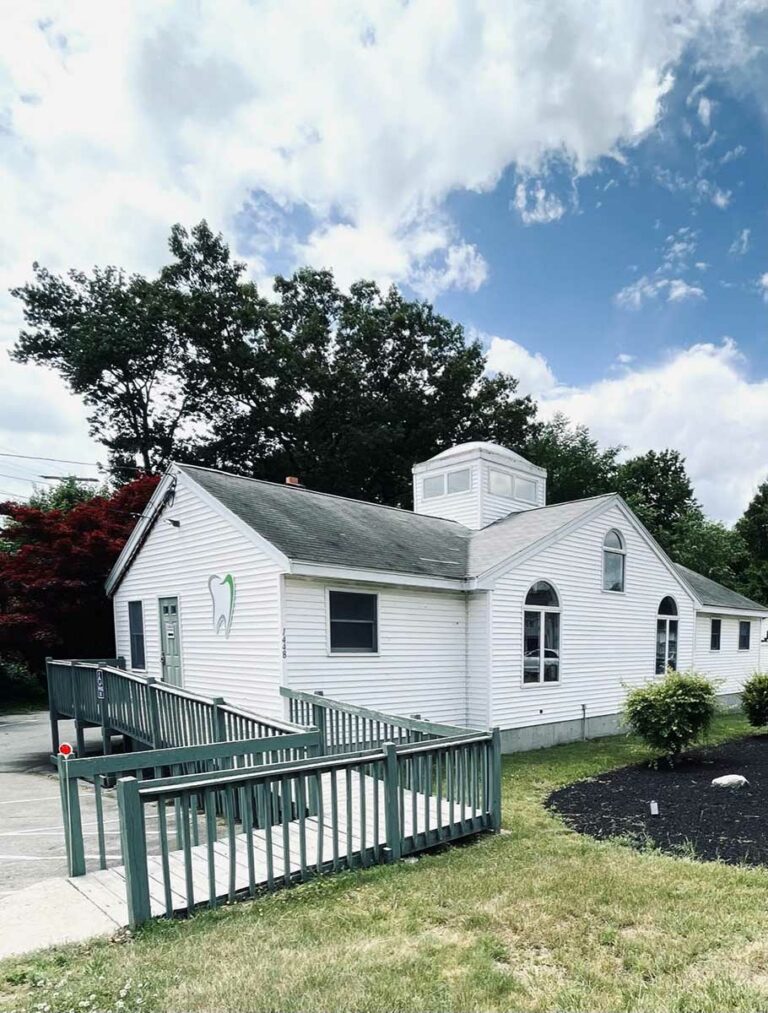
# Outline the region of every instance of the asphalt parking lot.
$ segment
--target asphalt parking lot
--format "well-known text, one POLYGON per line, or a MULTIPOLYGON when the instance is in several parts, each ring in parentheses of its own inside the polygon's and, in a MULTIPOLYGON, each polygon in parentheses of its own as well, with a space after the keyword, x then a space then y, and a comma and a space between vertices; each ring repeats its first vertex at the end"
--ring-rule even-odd
MULTIPOLYGON (((0 898, 43 879, 67 874, 65 844, 57 775, 50 762, 50 734, 47 711, 0 716, 0 898)), ((95 815, 91 794, 83 788, 81 799, 86 858, 93 854, 96 840, 95 815)), ((119 854, 119 843, 117 813, 105 806, 107 852, 119 854)), ((74 729, 70 722, 61 721, 60 726, 61 741, 74 741, 74 729)), ((100 751, 100 731, 88 730, 89 743, 94 752, 100 751)))

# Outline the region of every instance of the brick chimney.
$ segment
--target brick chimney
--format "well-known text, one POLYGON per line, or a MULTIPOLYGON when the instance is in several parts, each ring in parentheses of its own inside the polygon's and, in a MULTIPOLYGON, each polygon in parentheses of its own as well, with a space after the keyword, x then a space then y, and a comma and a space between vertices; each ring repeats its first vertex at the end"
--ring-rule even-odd
POLYGON ((285 484, 287 485, 300 487, 301 485, 300 479, 296 476, 287 476, 285 479, 285 484))

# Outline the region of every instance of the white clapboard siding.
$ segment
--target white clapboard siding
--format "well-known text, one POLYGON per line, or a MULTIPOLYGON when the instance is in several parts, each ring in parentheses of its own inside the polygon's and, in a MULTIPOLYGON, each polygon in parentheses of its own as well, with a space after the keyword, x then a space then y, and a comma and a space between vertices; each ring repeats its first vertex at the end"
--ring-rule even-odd
POLYGON ((414 476, 414 513, 446 518, 455 521, 472 529, 477 529, 481 527, 480 461, 459 463, 454 462, 441 469, 422 472, 414 476), (423 483, 425 478, 448 473, 459 470, 470 470, 470 489, 464 492, 448 494, 435 497, 425 498, 423 494, 423 483))
POLYGON ((490 727, 491 621, 490 603, 491 599, 489 591, 470 593, 467 598, 467 722, 470 727, 481 729, 490 727))
POLYGON ((739 617, 713 614, 699 613, 696 624, 695 665, 696 670, 718 681, 718 693, 733 693, 740 692, 744 683, 753 673, 761 668, 761 621, 744 615, 741 619, 751 621, 750 649, 746 651, 738 650, 739 617), (721 618, 721 647, 719 651, 711 651, 711 618, 721 618))
POLYGON ((280 717, 284 709, 279 690, 282 669, 281 654, 280 578, 276 564, 196 495, 193 484, 179 479, 173 506, 166 509, 129 568, 114 597, 114 607, 117 653, 130 665, 128 601, 143 601, 147 674, 161 679, 158 598, 176 596, 179 600, 182 682, 185 689, 211 696, 222 696, 229 702, 280 717), (213 609, 208 584, 210 575, 234 577, 236 590, 235 607, 229 637, 213 630, 213 609), (171 517, 181 523, 177 529, 164 520, 171 517))
POLYGON ((621 709, 628 685, 633 686, 654 678, 657 606, 665 595, 673 595, 679 610, 679 640, 678 667, 686 668, 692 665, 695 614, 692 596, 674 577, 617 505, 526 561, 498 581, 492 592, 492 689, 491 724, 514 728, 580 718, 585 703, 588 717, 615 713, 621 709), (523 602, 530 585, 539 578, 551 582, 559 594, 561 607, 561 681, 556 684, 522 687, 522 650, 523 602), (626 592, 622 594, 602 591, 602 542, 607 531, 614 527, 621 531, 627 545, 626 592))
POLYGON ((347 702, 408 715, 418 713, 431 721, 466 723, 466 597, 460 592, 430 591, 351 582, 319 581, 286 576, 284 582, 284 603, 286 684, 295 690, 319 691, 347 702), (378 593, 378 655, 331 655, 328 649, 326 588, 378 593))

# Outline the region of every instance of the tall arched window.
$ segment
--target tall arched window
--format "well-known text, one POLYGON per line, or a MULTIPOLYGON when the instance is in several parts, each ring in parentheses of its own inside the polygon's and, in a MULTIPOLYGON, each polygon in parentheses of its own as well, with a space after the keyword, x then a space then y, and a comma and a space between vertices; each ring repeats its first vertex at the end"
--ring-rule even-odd
POLYGON ((559 643, 560 609, 558 597, 553 587, 545 581, 538 581, 532 585, 525 599, 523 662, 523 685, 547 683, 555 683, 559 681, 559 643))
POLYGON ((607 591, 624 592, 626 550, 623 537, 617 530, 613 529, 606 534, 603 545, 603 589, 607 591))
POLYGON ((667 596, 662 599, 658 611, 656 645, 656 674, 664 674, 668 668, 677 668, 678 638, 678 610, 674 600, 671 596, 667 596))

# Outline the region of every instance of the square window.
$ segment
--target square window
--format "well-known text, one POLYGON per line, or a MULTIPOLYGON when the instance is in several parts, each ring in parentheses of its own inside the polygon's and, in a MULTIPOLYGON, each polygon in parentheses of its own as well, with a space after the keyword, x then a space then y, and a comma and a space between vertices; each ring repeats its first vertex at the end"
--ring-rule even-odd
POLYGON ((448 473, 447 478, 447 494, 469 491, 470 487, 470 469, 463 469, 461 470, 448 473))
POLYGON ((424 499, 433 498, 444 494, 444 475, 426 477, 423 481, 423 495, 424 499))
POLYGON ((378 649, 377 610, 377 598, 375 594, 329 591, 330 649, 332 653, 376 653, 378 649))
POLYGON ((489 472, 489 492, 493 495, 501 496, 507 498, 513 498, 513 480, 511 475, 491 469, 489 472))
POLYGON ((515 497, 527 503, 536 504, 536 484, 531 480, 517 476, 514 481, 515 497))

